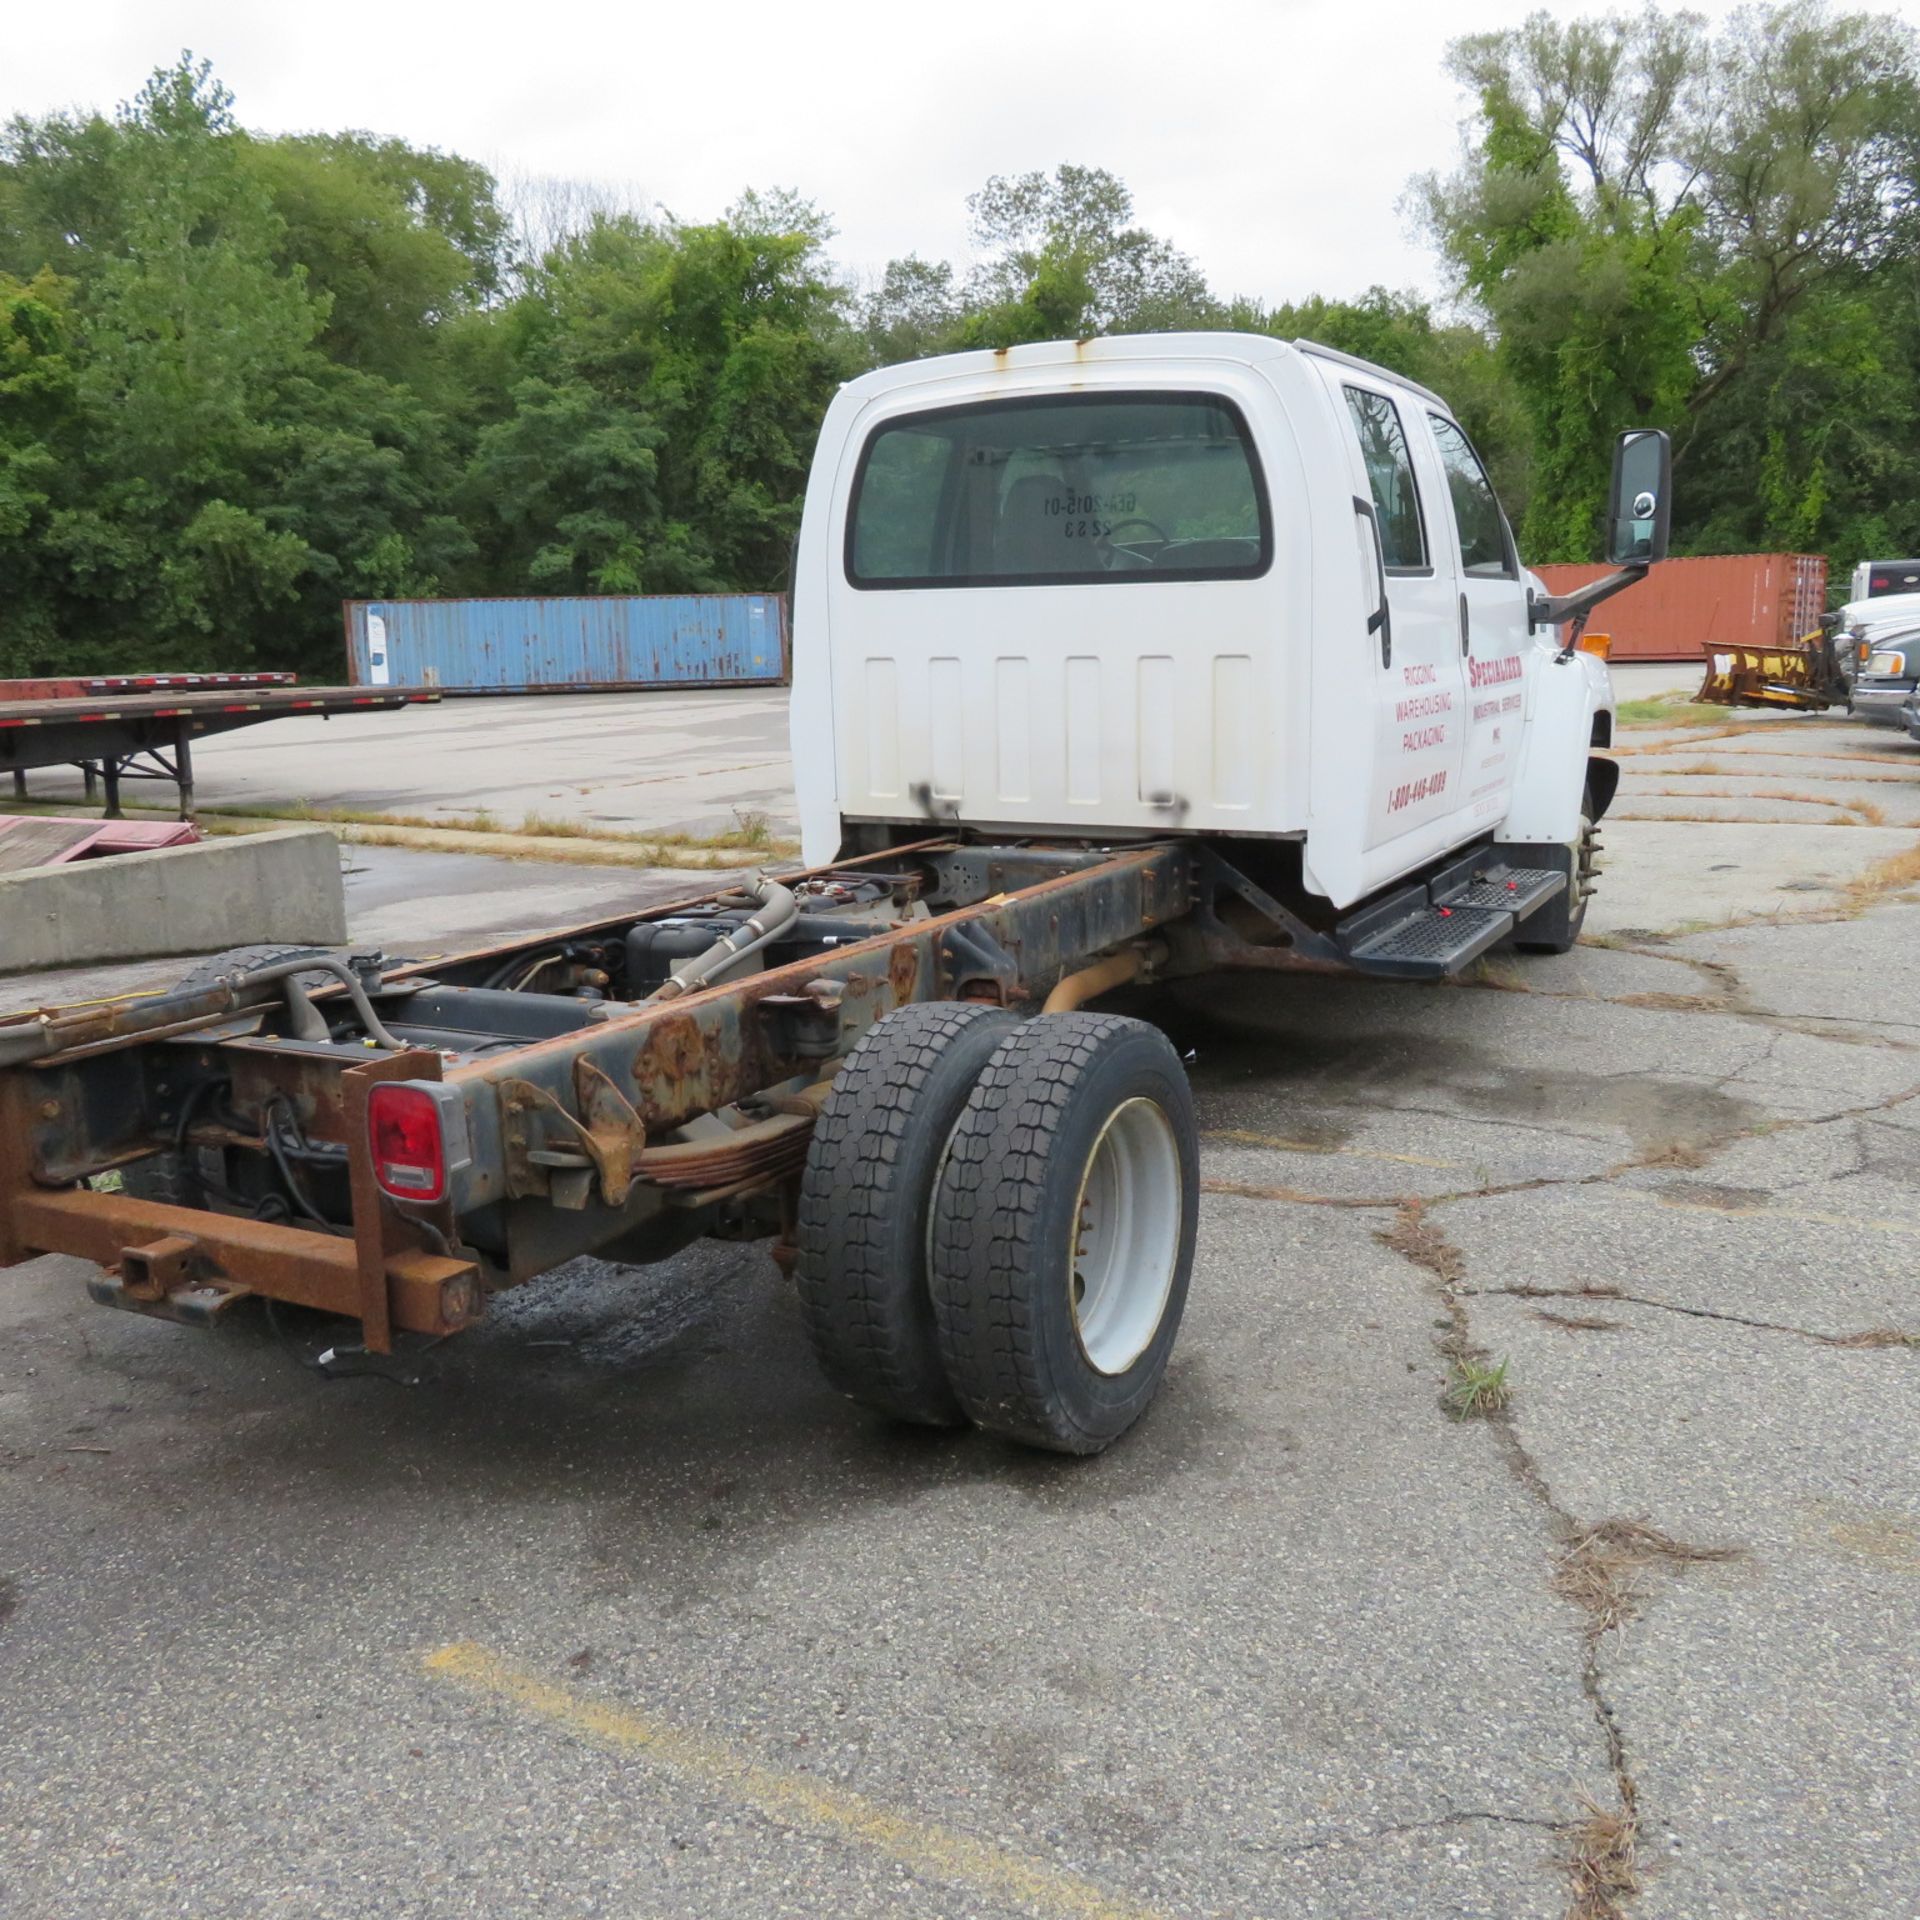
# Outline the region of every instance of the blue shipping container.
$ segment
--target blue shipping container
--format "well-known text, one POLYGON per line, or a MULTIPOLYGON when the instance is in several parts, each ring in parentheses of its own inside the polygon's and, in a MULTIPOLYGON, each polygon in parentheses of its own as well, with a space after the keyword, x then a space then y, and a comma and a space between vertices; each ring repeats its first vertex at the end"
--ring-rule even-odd
POLYGON ((783 683, 789 674, 785 611, 782 595, 724 595, 350 601, 344 604, 349 683, 356 685, 429 686, 452 692, 519 692, 783 683))

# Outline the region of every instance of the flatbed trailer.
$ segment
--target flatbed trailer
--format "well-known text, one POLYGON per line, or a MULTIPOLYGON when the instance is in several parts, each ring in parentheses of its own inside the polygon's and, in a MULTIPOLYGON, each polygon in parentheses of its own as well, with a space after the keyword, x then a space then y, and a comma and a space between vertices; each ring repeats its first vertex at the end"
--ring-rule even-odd
POLYGON ((230 675, 122 676, 95 681, 0 682, 0 770, 11 770, 15 796, 28 798, 27 771, 39 767, 77 765, 83 770, 88 799, 103 785, 107 818, 120 818, 122 779, 163 779, 176 785, 180 818, 189 817, 194 803, 192 748, 194 740, 290 715, 392 709, 439 700, 438 690, 418 688, 365 689, 298 686, 292 674, 234 674, 230 675))

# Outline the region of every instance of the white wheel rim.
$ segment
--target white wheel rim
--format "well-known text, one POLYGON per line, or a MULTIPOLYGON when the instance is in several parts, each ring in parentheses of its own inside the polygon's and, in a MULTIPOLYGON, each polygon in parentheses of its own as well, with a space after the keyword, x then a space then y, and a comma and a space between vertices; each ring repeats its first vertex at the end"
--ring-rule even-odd
POLYGON ((1127 1371, 1154 1340, 1171 1292, 1182 1231, 1183 1194, 1178 1144, 1169 1118, 1155 1100, 1136 1096, 1115 1109, 1095 1143, 1082 1176, 1068 1274, 1069 1299, 1077 1337, 1089 1363, 1100 1373, 1114 1377, 1127 1371))

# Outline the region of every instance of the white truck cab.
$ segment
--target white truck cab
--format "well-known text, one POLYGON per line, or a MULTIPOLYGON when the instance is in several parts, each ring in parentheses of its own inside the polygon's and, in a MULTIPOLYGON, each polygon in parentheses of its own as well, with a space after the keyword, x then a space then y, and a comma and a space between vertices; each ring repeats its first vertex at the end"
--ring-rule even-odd
MULTIPOLYGON (((843 387, 824 420, 807 496, 795 580, 792 731, 805 856, 811 864, 934 829, 1107 841, 1174 834, 1299 844, 1298 886, 1343 911, 1474 842, 1561 851, 1569 881, 1617 772, 1590 752, 1611 743, 1613 700, 1604 662, 1566 645, 1548 617, 1585 608, 1551 601, 1523 566, 1481 460, 1442 397, 1396 374, 1315 344, 1230 334, 1167 334, 1027 346, 927 360, 870 374, 843 387)), ((1642 479, 1638 558, 1665 531, 1665 435, 1626 475, 1642 479)))

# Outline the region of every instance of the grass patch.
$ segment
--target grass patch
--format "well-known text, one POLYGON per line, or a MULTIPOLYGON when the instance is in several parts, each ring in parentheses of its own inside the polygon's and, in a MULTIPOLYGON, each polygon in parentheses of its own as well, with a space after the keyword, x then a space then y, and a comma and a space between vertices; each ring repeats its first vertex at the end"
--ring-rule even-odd
POLYGON ((1920 841, 1914 846, 1879 862, 1867 869, 1847 884, 1844 897, 1847 911, 1859 913, 1881 898, 1920 883, 1920 841))
POLYGON ((1671 694, 1619 703, 1616 708, 1616 720, 1622 727, 1720 725, 1727 721, 1735 709, 1726 706, 1700 703, 1687 694, 1671 694))
MULTIPOLYGON (((776 835, 766 813, 736 810, 736 826, 706 836, 675 830, 611 829, 588 822, 530 811, 518 826, 506 825, 489 809, 442 816, 347 808, 321 808, 302 800, 283 807, 198 807, 194 817, 207 833, 240 834, 282 822, 322 825, 347 830, 347 836, 364 844, 403 846, 422 844, 412 836, 423 834, 484 836, 506 844, 468 850, 504 857, 567 863, 678 867, 687 870, 730 869, 752 864, 756 854, 783 861, 798 854, 799 842, 776 835)), ((97 818, 93 809, 76 802, 33 800, 8 802, 1 810, 77 818, 97 818)), ((172 817, 172 809, 133 804, 126 812, 172 817)))
POLYGON ((666 852, 764 851, 783 854, 797 851, 797 843, 774 836, 768 816, 759 813, 735 814, 739 824, 716 834, 702 835, 671 829, 645 830, 611 828, 591 822, 529 810, 517 826, 507 826, 485 808, 464 814, 434 815, 344 808, 322 809, 301 803, 291 809, 231 808, 201 809, 206 813, 265 820, 289 818, 319 824, 365 828, 489 835, 504 838, 589 841, 666 852))
POLYGON ((1508 1378, 1509 1361, 1504 1358, 1493 1364, 1471 1355, 1456 1353, 1450 1357, 1450 1377, 1443 1395, 1443 1404, 1447 1412, 1457 1420, 1488 1417, 1502 1411, 1511 1403, 1512 1391, 1508 1378))

